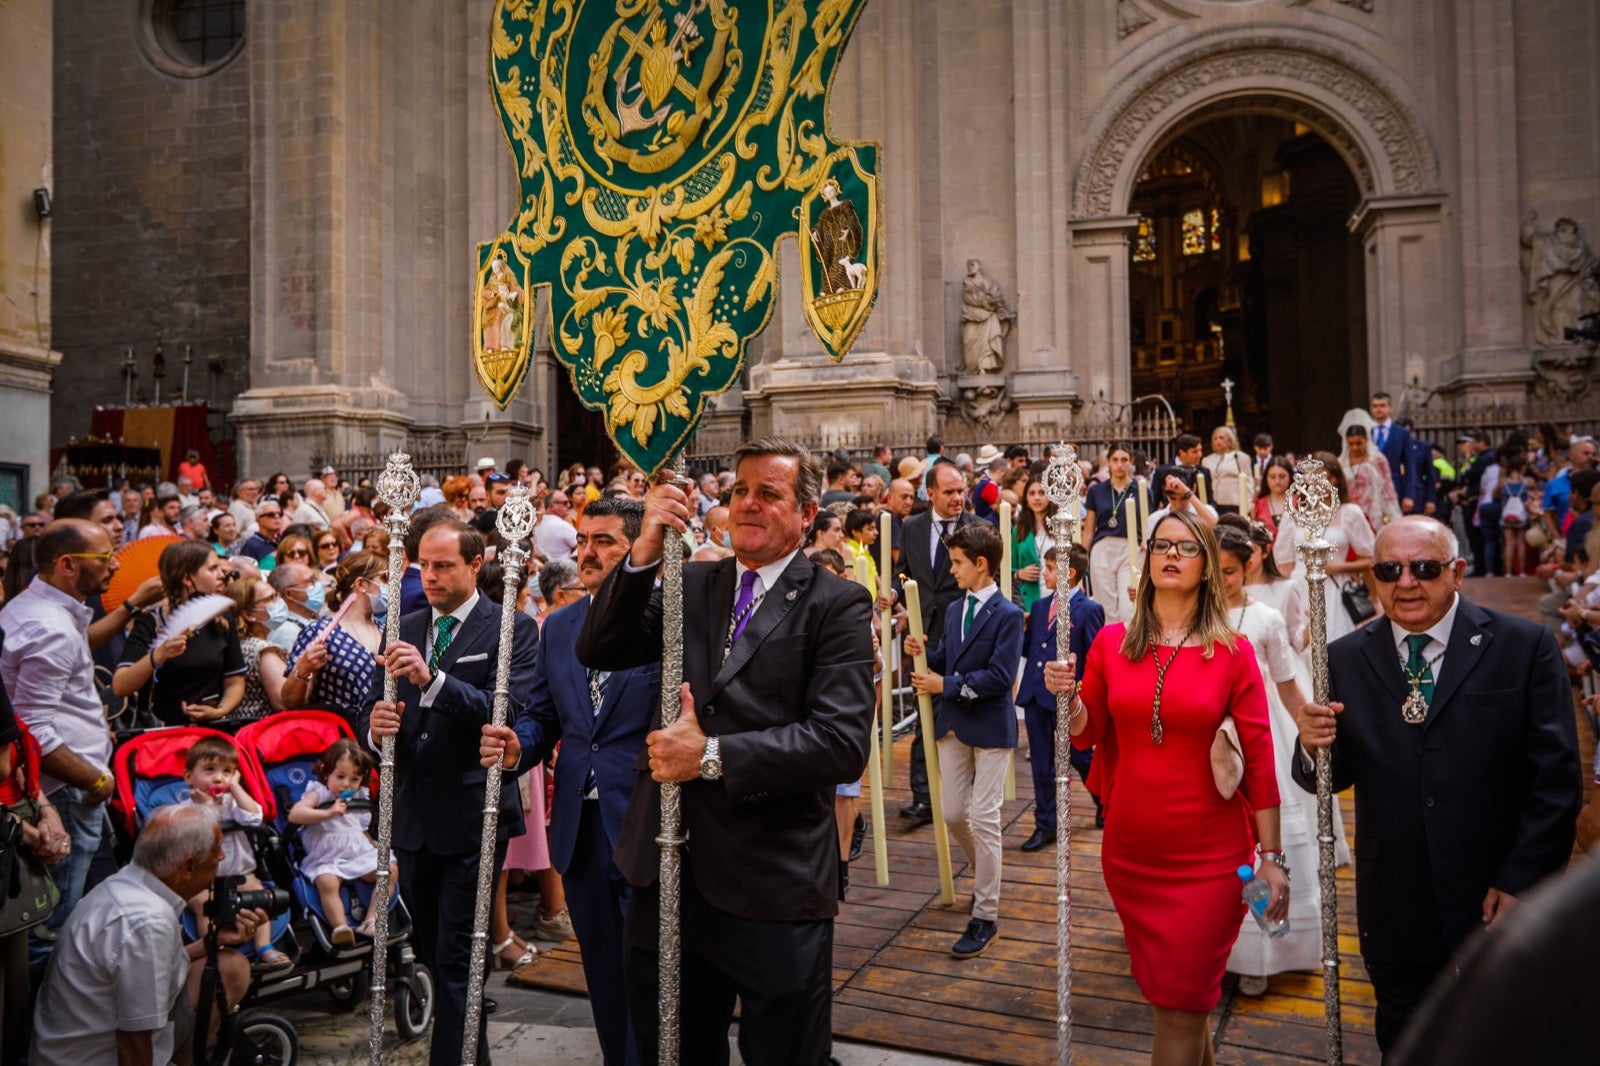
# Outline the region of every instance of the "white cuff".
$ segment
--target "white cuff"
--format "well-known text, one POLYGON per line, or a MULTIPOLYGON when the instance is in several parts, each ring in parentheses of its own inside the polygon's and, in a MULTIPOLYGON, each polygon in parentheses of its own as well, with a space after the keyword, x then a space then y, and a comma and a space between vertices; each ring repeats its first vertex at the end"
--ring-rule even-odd
POLYGON ((623 568, 626 573, 640 573, 656 569, 660 564, 660 560, 646 566, 637 566, 633 563, 630 550, 629 555, 623 560, 623 568))
POLYGON ((425 708, 432 707, 442 688, 446 675, 444 671, 436 669, 431 683, 423 692, 419 700, 419 706, 425 708))

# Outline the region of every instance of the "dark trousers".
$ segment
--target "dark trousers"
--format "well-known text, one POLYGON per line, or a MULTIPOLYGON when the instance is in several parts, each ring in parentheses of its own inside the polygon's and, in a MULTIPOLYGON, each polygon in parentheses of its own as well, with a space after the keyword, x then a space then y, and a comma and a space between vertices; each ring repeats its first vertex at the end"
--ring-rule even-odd
POLYGON ((583 801, 575 848, 567 869, 562 874, 571 919, 578 941, 596 1030, 606 1066, 637 1066, 639 1061, 629 1020, 627 993, 624 975, 624 926, 632 891, 612 861, 613 848, 603 825, 598 800, 583 801))
MULTIPOLYGON (((402 894, 413 919, 412 943, 419 960, 429 968, 434 982, 436 1004, 429 1058, 430 1066, 457 1066, 461 1063, 479 861, 477 850, 455 855, 439 855, 428 849, 412 850, 395 848, 402 894)), ((486 1066, 490 1062, 484 1015, 480 1015, 477 1062, 486 1066)), ((503 842, 497 846, 494 862, 495 881, 503 864, 506 848, 503 842)), ((485 973, 493 972, 486 962, 485 973)))
POLYGON ((920 719, 913 727, 911 734, 913 740, 909 770, 909 781, 913 804, 921 804, 926 806, 931 804, 930 788, 925 751, 921 740, 920 719))
POLYGON ((1397 1048, 1408 1022, 1424 1001, 1430 988, 1449 962, 1442 956, 1436 964, 1380 963, 1365 959, 1365 965, 1374 990, 1376 1002, 1375 1033, 1378 1045, 1386 1060, 1397 1048))
MULTIPOLYGON (((831 975, 833 920, 761 921, 737 917, 709 904, 695 888, 691 863, 686 855, 683 867, 680 918, 681 941, 680 1062, 697 1066, 726 1066, 729 1062, 728 1032, 736 996, 741 1007, 739 1046, 744 1062, 764 1066, 824 1066, 831 1050, 831 975)), ((626 921, 626 977, 629 1003, 641 1063, 652 1066, 658 1062, 658 886, 636 889, 626 921)))
MULTIPOLYGON (((1036 829, 1048 832, 1056 832, 1056 809, 1055 723, 1057 715, 1055 706, 1047 707, 1024 703, 1024 723, 1029 745, 1029 757, 1035 800, 1034 824, 1036 829)), ((1092 761, 1093 752, 1068 746, 1070 763, 1085 784, 1092 761)), ((1097 810, 1100 801, 1095 797, 1097 810)))

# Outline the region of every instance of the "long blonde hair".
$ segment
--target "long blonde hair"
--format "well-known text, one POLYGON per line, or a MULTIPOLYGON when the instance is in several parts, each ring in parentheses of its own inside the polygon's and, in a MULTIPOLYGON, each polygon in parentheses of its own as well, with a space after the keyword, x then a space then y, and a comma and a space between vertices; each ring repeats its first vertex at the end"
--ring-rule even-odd
MULTIPOLYGON (((1195 537, 1201 547, 1204 562, 1192 635, 1200 639, 1207 660, 1212 656, 1216 644, 1221 643, 1231 652, 1236 652, 1237 632, 1230 623, 1220 567, 1220 545, 1211 527, 1187 511, 1175 511, 1168 514, 1152 529, 1149 540, 1153 541, 1160 525, 1170 520, 1180 521, 1195 537)), ((1120 650, 1129 661, 1139 661, 1157 642, 1157 623, 1153 609, 1155 590, 1151 573, 1153 567, 1146 542, 1147 560, 1136 592, 1133 617, 1127 626, 1120 650)))

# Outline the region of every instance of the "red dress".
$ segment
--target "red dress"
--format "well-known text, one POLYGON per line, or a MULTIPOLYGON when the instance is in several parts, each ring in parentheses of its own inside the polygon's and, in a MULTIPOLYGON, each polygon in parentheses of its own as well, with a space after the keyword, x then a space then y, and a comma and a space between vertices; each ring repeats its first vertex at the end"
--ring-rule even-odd
MULTIPOLYGON (((1103 627, 1089 650, 1080 691, 1088 719, 1085 731, 1072 741, 1081 748, 1097 745, 1093 775, 1107 812, 1102 851, 1103 874, 1126 935, 1133 976, 1146 999, 1159 1008, 1208 1012, 1219 1003, 1225 966, 1245 913, 1236 867, 1253 861, 1254 837, 1253 810, 1279 805, 1266 695, 1250 642, 1239 636, 1236 652, 1219 644, 1208 661, 1201 647, 1182 647, 1165 675, 1161 709, 1163 743, 1155 745, 1149 733, 1156 676, 1154 652, 1132 663, 1120 653, 1125 624, 1103 627), (1215 788, 1208 753, 1225 711, 1233 714, 1244 753, 1245 775, 1233 800, 1223 801, 1215 788)), ((1158 651, 1164 662, 1174 651, 1168 646, 1158 651)))

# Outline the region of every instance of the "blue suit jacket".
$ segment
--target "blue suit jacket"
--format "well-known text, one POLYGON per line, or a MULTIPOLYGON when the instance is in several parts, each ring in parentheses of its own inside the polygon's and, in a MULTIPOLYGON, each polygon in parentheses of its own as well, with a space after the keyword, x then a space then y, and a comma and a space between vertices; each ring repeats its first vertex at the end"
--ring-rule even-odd
POLYGON ((1420 506, 1419 496, 1421 491, 1412 444, 1412 436, 1409 430, 1391 421, 1385 442, 1381 451, 1387 461, 1398 499, 1412 499, 1414 506, 1420 506))
POLYGON ((1017 743, 1017 723, 1012 693, 1023 649, 1024 614, 1020 608, 996 593, 979 608, 964 641, 961 632, 965 598, 954 601, 944 615, 944 642, 928 651, 929 669, 944 675, 944 690, 935 703, 935 738, 941 738, 954 728, 957 739, 973 748, 1014 748, 1017 743))
MULTIPOLYGON (((1057 706, 1056 696, 1048 691, 1044 683, 1043 672, 1045 663, 1057 659, 1057 627, 1049 618, 1049 609, 1055 598, 1053 594, 1036 602, 1030 612, 1027 622, 1024 651, 1026 657, 1017 694, 1017 703, 1025 707, 1044 708, 1053 714, 1057 706)), ((1079 664, 1086 662, 1089 647, 1104 624, 1104 611, 1100 604, 1084 594, 1080 589, 1074 589, 1068 605, 1072 626, 1069 648, 1079 664)))
POLYGON ((549 839, 552 864, 559 873, 566 875, 576 846, 586 782, 592 769, 609 852, 614 850, 639 773, 634 764, 645 747, 645 737, 658 720, 660 664, 615 671, 608 676, 599 715, 594 714, 588 686, 588 670, 577 660, 576 643, 593 601, 587 597, 555 612, 546 619, 534 667, 527 715, 515 726, 523 751, 518 773, 547 758, 558 740, 565 740, 556 763, 549 839))
MULTIPOLYGON (((424 847, 439 856, 461 855, 479 850, 486 771, 479 763, 478 747, 482 724, 491 720, 497 667, 501 608, 481 593, 479 601, 457 631, 437 667, 446 676, 432 707, 420 706, 421 691, 409 680, 399 679, 396 698, 405 704, 395 748, 394 847, 415 851, 424 847)), ((530 690, 538 635, 535 622, 519 610, 515 619, 509 689, 508 724, 515 726, 524 713, 522 703, 530 690)), ((503 842, 523 831, 524 823, 514 773, 502 774, 497 837, 503 842)), ((424 650, 432 611, 426 608, 401 617, 400 640, 424 650)), ((361 743, 368 743, 371 707, 367 707, 356 727, 361 743)), ((380 697, 383 691, 383 666, 375 668, 371 692, 380 697)))

